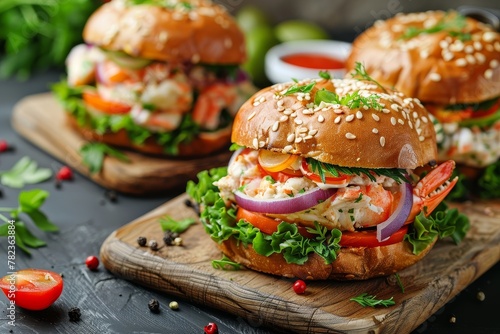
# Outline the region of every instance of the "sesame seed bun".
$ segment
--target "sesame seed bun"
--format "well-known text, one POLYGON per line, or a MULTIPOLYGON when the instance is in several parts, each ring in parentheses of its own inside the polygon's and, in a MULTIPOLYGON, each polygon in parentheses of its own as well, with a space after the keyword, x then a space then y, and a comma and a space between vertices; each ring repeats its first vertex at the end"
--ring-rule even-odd
POLYGON ((409 96, 415 97, 426 103, 448 104, 480 102, 500 96, 500 34, 490 27, 471 18, 466 18, 462 36, 443 31, 432 33, 422 33, 410 38, 401 37, 410 29, 430 28, 444 18, 451 19, 457 16, 456 12, 429 11, 424 13, 400 14, 385 21, 380 21, 360 35, 353 43, 352 52, 345 63, 348 71, 353 69, 356 62, 362 62, 370 75, 383 84, 396 88, 409 96))
MULTIPOLYGON (((277 152, 295 154, 316 159, 323 162, 350 167, 379 168, 397 168, 414 169, 436 159, 437 155, 435 132, 426 110, 417 99, 410 98, 399 92, 389 90, 385 91, 372 82, 349 79, 317 79, 314 87, 309 94, 297 93, 287 95, 283 93, 295 83, 278 84, 261 90, 243 104, 236 116, 233 127, 232 142, 255 149, 265 149, 277 152), (344 106, 330 104, 311 105, 317 92, 324 88, 343 97, 358 91, 360 95, 378 95, 379 110, 367 107, 351 108, 344 106)), ((315 80, 304 80, 296 85, 307 85, 315 80)))
POLYGON ((103 5, 90 16, 84 29, 83 36, 86 43, 96 45, 107 50, 124 52, 132 56, 167 62, 186 62, 210 64, 242 64, 245 59, 245 47, 243 33, 238 27, 235 21, 223 7, 212 3, 208 1, 196 0, 180 3, 173 8, 169 8, 156 5, 128 5, 126 1, 115 0, 103 5))
POLYGON ((343 280, 365 280, 370 278, 391 275, 420 261, 432 248, 437 239, 417 255, 413 254, 411 244, 405 241, 385 246, 371 247, 342 247, 336 259, 330 264, 325 264, 324 259, 314 253, 309 254, 308 261, 300 265, 286 262, 282 254, 275 253, 267 257, 256 253, 251 245, 245 246, 231 238, 217 245, 222 252, 232 260, 254 270, 266 273, 290 278, 294 277, 309 280, 324 280, 328 279, 343 280))

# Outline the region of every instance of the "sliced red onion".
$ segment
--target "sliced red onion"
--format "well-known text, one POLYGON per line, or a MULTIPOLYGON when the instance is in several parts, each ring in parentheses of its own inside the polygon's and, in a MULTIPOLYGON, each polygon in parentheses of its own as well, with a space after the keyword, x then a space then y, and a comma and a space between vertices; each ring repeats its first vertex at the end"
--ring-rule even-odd
POLYGON ((392 215, 388 219, 382 223, 377 225, 377 240, 380 242, 384 241, 401 228, 405 223, 411 211, 413 204, 413 196, 411 183, 403 182, 400 186, 401 198, 396 209, 392 215))
POLYGON ((324 190, 316 187, 302 194, 299 194, 293 197, 276 199, 256 199, 241 192, 242 191, 237 191, 234 193, 237 204, 241 207, 247 210, 260 213, 277 214, 288 214, 305 210, 317 205, 321 202, 329 198, 335 194, 337 190, 335 189, 328 189, 324 190))

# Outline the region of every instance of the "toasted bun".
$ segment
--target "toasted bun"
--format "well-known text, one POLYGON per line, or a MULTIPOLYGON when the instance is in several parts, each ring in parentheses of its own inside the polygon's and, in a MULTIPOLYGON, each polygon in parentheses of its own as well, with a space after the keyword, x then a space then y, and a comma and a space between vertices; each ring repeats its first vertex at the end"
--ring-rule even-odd
POLYGON ((368 73, 381 83, 397 89, 426 103, 448 104, 481 102, 500 95, 500 35, 490 27, 471 18, 466 18, 464 32, 470 35, 470 40, 462 41, 459 36, 454 36, 446 31, 418 35, 412 38, 405 39, 401 37, 411 27, 419 28, 432 27, 441 20, 451 20, 456 19, 457 12, 429 11, 431 12, 398 15, 386 21, 380 21, 360 35, 353 43, 352 52, 346 63, 347 71, 352 70, 357 62, 363 63, 368 73))
POLYGON ((410 244, 405 241, 390 245, 370 248, 364 247, 341 248, 336 260, 328 264, 318 255, 314 253, 310 254, 307 262, 302 265, 287 263, 282 255, 275 253, 268 257, 256 253, 251 244, 246 247, 241 243, 237 243, 233 237, 218 245, 222 252, 232 260, 254 270, 270 274, 287 277, 296 277, 301 279, 316 280, 334 279, 339 280, 361 280, 393 274, 414 264, 422 259, 432 248, 435 242, 429 246, 416 256, 412 253, 410 244))
MULTIPOLYGON (((279 84, 261 90, 243 104, 236 116, 233 126, 232 141, 240 145, 256 149, 265 149, 278 152, 294 154, 341 166, 372 168, 398 168, 413 169, 436 159, 437 155, 435 132, 426 110, 418 100, 406 97, 401 93, 393 91, 385 92, 373 83, 351 79, 336 79, 330 80, 318 79, 310 94, 296 93, 285 96, 284 92, 295 83, 279 84), (324 88, 343 96, 359 91, 360 95, 377 94, 380 98, 377 102, 383 106, 382 110, 355 108, 337 105, 320 105, 308 106, 313 100, 317 91, 324 88)), ((306 85, 312 80, 306 80, 296 85, 306 85)))
MULTIPOLYGON (((131 141, 124 129, 114 133, 97 134, 92 128, 79 126, 75 118, 67 112, 69 124, 87 140, 93 140, 112 145, 135 150, 142 153, 165 156, 169 156, 161 145, 157 144, 153 139, 147 139, 143 144, 139 145, 131 141)), ((178 153, 174 157, 194 157, 205 156, 218 151, 228 146, 229 140, 231 133, 231 128, 230 126, 213 133, 201 133, 189 143, 181 143, 178 148, 178 153)))
POLYGON ((193 0, 180 2, 173 8, 151 5, 128 5, 124 0, 115 0, 103 5, 90 16, 84 29, 83 36, 86 43, 93 44, 107 50, 122 51, 132 56, 168 62, 186 62, 212 64, 239 64, 245 61, 245 51, 244 36, 234 19, 227 12, 224 8, 205 0, 193 0))

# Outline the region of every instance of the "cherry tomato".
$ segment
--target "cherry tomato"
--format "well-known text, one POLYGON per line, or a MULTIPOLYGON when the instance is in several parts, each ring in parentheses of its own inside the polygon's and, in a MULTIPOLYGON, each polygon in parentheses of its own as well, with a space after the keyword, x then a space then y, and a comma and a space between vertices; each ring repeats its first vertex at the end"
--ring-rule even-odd
MULTIPOLYGON (((259 229, 262 232, 269 235, 277 231, 279 225, 282 221, 271 218, 261 214, 249 211, 239 207, 237 213, 236 219, 238 220, 242 219, 248 222, 259 229)), ((308 232, 305 227, 297 225, 299 233, 303 236, 309 238, 314 238, 314 235, 308 232)))
MULTIPOLYGON (((338 177, 334 176, 327 176, 331 174, 325 173, 325 181, 324 183, 334 185, 341 185, 348 184, 351 178, 351 176, 350 175, 340 174, 338 177)), ((308 165, 306 161, 306 159, 302 159, 302 168, 305 172, 305 176, 311 180, 318 183, 322 183, 324 182, 323 181, 319 175, 314 173, 310 170, 308 165)))
POLYGON ((126 114, 131 110, 131 106, 123 103, 112 101, 105 100, 101 98, 101 96, 96 93, 90 92, 84 92, 82 96, 85 103, 94 108, 102 112, 109 114, 126 114))
POLYGON ((9 300, 15 302, 15 305, 30 310, 42 310, 47 308, 55 302, 61 294, 63 289, 63 282, 62 277, 58 274, 47 270, 30 268, 18 271, 3 277, 0 281, 0 287, 9 300))
POLYGON ((8 150, 9 146, 6 140, 0 140, 0 152, 4 152, 8 150))
POLYGON ((88 269, 92 270, 96 270, 98 268, 99 264, 99 259, 95 256, 92 255, 87 257, 85 263, 88 268, 88 269))
POLYGON ((306 283, 302 280, 296 280, 293 285, 293 289, 296 294, 304 294, 306 289, 306 283))
POLYGON ((204 333, 207 334, 217 334, 219 333, 217 324, 213 323, 207 323, 209 324, 204 327, 204 333))
POLYGON ((341 247, 372 247, 383 246, 397 243, 402 241, 404 237, 408 230, 408 225, 406 225, 397 231, 386 240, 381 242, 378 241, 376 237, 376 230, 369 230, 349 232, 350 231, 343 231, 342 236, 340 242, 341 247))
POLYGON ((62 166, 59 170, 56 175, 56 178, 59 180, 70 180, 73 178, 73 174, 71 169, 67 166, 62 166))

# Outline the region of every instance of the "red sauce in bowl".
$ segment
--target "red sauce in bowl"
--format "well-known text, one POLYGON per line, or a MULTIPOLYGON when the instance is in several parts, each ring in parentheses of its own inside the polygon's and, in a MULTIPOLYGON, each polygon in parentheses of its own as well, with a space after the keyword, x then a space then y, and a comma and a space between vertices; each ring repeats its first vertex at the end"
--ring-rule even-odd
POLYGON ((292 65, 298 66, 306 68, 317 69, 331 70, 344 68, 344 62, 332 57, 325 55, 320 54, 302 53, 298 53, 285 56, 281 58, 283 61, 292 65))

